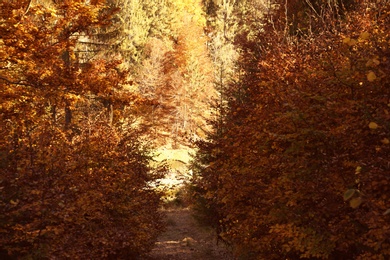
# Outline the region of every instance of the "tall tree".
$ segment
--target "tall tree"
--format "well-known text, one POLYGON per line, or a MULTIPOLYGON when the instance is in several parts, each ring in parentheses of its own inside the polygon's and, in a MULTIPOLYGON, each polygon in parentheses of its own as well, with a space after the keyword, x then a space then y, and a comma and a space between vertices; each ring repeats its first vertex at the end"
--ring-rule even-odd
POLYGON ((189 139, 196 138, 205 133, 200 129, 205 128, 208 108, 208 103, 216 93, 212 90, 211 77, 213 64, 211 63, 206 45, 208 39, 203 30, 205 26, 205 18, 200 1, 172 1, 170 7, 171 12, 175 14, 170 25, 170 33, 161 38, 156 35, 149 38, 144 59, 139 76, 136 80, 139 88, 145 97, 153 97, 156 101, 151 109, 152 115, 149 122, 153 122, 153 127, 159 139, 172 141, 177 144, 189 144, 189 139))
POLYGON ((77 55, 80 47, 80 39, 89 39, 103 27, 108 26, 111 20, 111 9, 102 1, 65 0, 41 5, 25 1, 4 1, 0 3, 0 80, 1 120, 0 157, 1 166, 0 185, 0 254, 5 257, 40 259, 51 258, 101 258, 105 259, 135 257, 151 249, 162 227, 160 216, 156 214, 161 196, 150 187, 150 183, 160 175, 149 168, 150 151, 140 138, 141 132, 128 123, 125 106, 137 106, 143 100, 135 94, 123 90, 127 77, 127 71, 120 68, 121 61, 116 59, 106 60, 98 57, 81 62, 77 55), (111 125, 104 107, 107 100, 115 106, 116 119, 111 125))
POLYGON ((383 44, 388 44, 388 13, 384 14, 390 5, 386 2, 377 3, 366 1, 344 9, 342 17, 332 16, 335 2, 317 2, 319 9, 308 6, 308 20, 320 9, 329 23, 321 29, 322 19, 311 21, 313 30, 307 33, 297 33, 298 29, 290 30, 285 2, 280 1, 281 10, 274 10, 270 15, 277 15, 274 19, 266 21, 255 37, 239 35, 236 42, 241 46, 240 66, 241 70, 239 81, 228 88, 229 103, 224 117, 225 131, 222 136, 212 135, 209 141, 200 143, 195 182, 202 207, 213 209, 212 221, 217 225, 220 236, 232 245, 237 255, 251 259, 296 259, 300 258, 321 259, 339 259, 344 258, 365 259, 385 259, 389 256, 388 207, 388 165, 384 159, 389 152, 388 101, 388 51, 383 44), (379 8, 366 9, 368 4, 379 8))

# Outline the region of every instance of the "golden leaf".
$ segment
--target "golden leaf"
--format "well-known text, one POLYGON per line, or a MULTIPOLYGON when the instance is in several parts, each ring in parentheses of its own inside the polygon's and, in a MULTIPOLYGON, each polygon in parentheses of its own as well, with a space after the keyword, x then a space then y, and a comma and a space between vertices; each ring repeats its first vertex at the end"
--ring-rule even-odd
POLYGON ((366 64, 367 67, 374 67, 379 65, 380 63, 380 61, 376 58, 372 58, 374 59, 369 59, 366 64))
POLYGON ((370 34, 371 33, 366 32, 362 32, 359 37, 359 39, 363 40, 367 40, 369 38, 370 34))
POLYGON ((390 142, 388 138, 385 138, 380 141, 384 144, 389 144, 390 142))
POLYGON ((351 39, 348 44, 349 46, 353 46, 358 42, 354 39, 351 39))
POLYGON ((12 205, 16 205, 20 202, 18 200, 14 201, 15 200, 10 200, 10 202, 12 205))
POLYGON ((377 78, 374 72, 370 71, 367 75, 367 80, 371 82, 372 82, 377 78))
POLYGON ((352 198, 356 192, 356 190, 354 189, 351 189, 347 190, 344 194, 343 199, 344 197, 344 201, 346 201, 352 198))
POLYGON ((362 203, 363 202, 361 197, 356 197, 358 198, 354 198, 350 200, 350 206, 355 209, 359 207, 362 203))
POLYGON ((378 124, 377 124, 374 122, 370 122, 368 126, 369 126, 370 129, 377 129, 378 128, 378 124))
POLYGON ((350 43, 351 39, 348 37, 347 37, 343 39, 343 43, 348 44, 350 43))

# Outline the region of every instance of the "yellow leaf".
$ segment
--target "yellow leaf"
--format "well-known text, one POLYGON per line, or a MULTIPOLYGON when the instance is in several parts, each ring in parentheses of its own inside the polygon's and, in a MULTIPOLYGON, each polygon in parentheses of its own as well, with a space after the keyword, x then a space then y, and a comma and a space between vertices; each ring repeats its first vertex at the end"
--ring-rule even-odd
POLYGON ((356 191, 355 189, 351 189, 347 190, 344 194, 343 199, 344 197, 344 201, 348 201, 350 199, 355 195, 356 191))
POLYGON ((380 62, 377 58, 373 58, 375 59, 372 59, 373 64, 377 66, 378 64, 379 66, 380 62))
POLYGON ((367 67, 374 67, 379 65, 380 63, 380 61, 376 58, 372 58, 374 59, 369 59, 366 64, 367 67))
POLYGON ((352 40, 348 37, 347 37, 343 39, 343 43, 348 44, 350 44, 348 43, 352 40))
POLYGON ((367 80, 371 82, 372 82, 377 78, 374 72, 370 71, 367 75, 367 80))
POLYGON ((360 197, 356 197, 358 198, 354 198, 350 200, 350 206, 355 209, 359 207, 362 203, 362 198, 360 197))
POLYGON ((369 126, 370 129, 377 129, 378 128, 378 124, 377 124, 374 122, 370 122, 368 126, 369 126))
POLYGON ((357 42, 355 39, 350 39, 350 40, 347 44, 350 46, 354 46, 357 42))
POLYGON ((362 167, 361 166, 357 166, 355 170, 355 173, 360 173, 362 169, 362 167))
POLYGON ((359 37, 359 39, 363 40, 367 40, 369 38, 370 34, 371 33, 366 32, 362 32, 359 37))
POLYGON ((45 13, 40 9, 39 9, 34 13, 37 15, 41 15, 45 13))
POLYGON ((38 190, 33 190, 32 189, 31 194, 36 195, 38 195, 42 192, 38 190))
POLYGON ((387 138, 385 138, 380 141, 384 144, 389 144, 390 142, 390 140, 387 138))
POLYGON ((51 16, 57 17, 57 13, 56 15, 57 11, 55 9, 51 8, 48 9, 48 10, 51 16))

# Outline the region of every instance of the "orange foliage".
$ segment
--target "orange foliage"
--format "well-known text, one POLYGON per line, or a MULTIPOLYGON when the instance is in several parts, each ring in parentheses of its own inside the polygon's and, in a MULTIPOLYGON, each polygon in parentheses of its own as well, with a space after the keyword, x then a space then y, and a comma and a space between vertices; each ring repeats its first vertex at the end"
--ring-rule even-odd
POLYGON ((120 61, 100 59, 81 63, 77 57, 78 37, 87 37, 93 32, 108 24, 110 16, 100 1, 93 1, 94 5, 86 4, 82 1, 67 0, 49 7, 31 6, 26 13, 24 4, 17 1, 1 1, 0 6, 0 102, 0 163, 1 167, 0 184, 0 256, 31 259, 67 258, 72 259, 128 259, 149 251, 162 229, 161 217, 157 212, 161 196, 149 184, 164 172, 149 169, 150 151, 139 138, 139 131, 131 127, 125 106, 141 104, 143 100, 131 93, 126 93, 121 87, 126 83, 127 71, 119 70, 120 61))
POLYGON ((390 231, 388 210, 390 201, 389 157, 390 149, 388 140, 390 135, 389 114, 390 98, 389 33, 390 5, 381 6, 380 13, 377 8, 366 9, 367 5, 375 5, 367 0, 364 4, 355 6, 356 12, 345 12, 344 17, 325 29, 301 35, 287 35, 282 24, 271 24, 252 41, 243 35, 235 40, 242 48, 241 70, 242 76, 239 82, 230 86, 229 109, 224 119, 221 134, 210 135, 208 142, 200 143, 195 168, 197 174, 194 183, 199 201, 207 212, 212 212, 212 217, 206 216, 218 227, 219 236, 232 245, 237 255, 244 256, 248 259, 387 259, 390 255, 390 231), (351 189, 344 199, 342 194, 351 189))
POLYGON ((202 129, 206 128, 205 118, 207 118, 208 103, 214 95, 212 80, 212 64, 208 55, 206 44, 207 38, 203 33, 201 5, 199 1, 176 2, 177 19, 171 25, 177 34, 170 39, 172 46, 168 47, 162 40, 150 39, 146 52, 149 57, 144 61, 140 83, 140 87, 144 95, 153 97, 158 101, 158 105, 153 108, 152 115, 151 122, 156 131, 155 139, 162 140, 163 136, 167 136, 177 144, 190 144, 189 140, 202 134, 202 129))

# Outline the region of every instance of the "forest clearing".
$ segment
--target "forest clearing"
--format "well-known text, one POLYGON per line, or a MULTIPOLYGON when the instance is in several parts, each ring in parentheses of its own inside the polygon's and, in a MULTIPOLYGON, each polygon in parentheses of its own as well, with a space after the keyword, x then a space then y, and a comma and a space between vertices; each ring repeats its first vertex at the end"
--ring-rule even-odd
POLYGON ((316 259, 390 260, 390 0, 43 0, 0 0, 0 259, 34 260, 49 259, 167 259, 280 260, 316 259))

